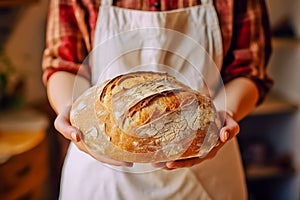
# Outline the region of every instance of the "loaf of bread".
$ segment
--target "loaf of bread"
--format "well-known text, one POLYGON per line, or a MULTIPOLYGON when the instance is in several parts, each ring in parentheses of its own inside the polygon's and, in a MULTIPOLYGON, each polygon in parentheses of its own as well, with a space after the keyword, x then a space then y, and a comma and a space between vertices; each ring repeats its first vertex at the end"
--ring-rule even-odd
POLYGON ((202 156, 206 155, 216 144, 218 140, 221 123, 212 101, 208 96, 203 95, 180 82, 176 78, 165 73, 147 72, 133 72, 118 76, 99 85, 95 85, 89 89, 76 100, 73 105, 70 116, 71 124, 76 127, 82 132, 84 142, 92 155, 105 155, 114 159, 130 162, 149 163, 183 159, 202 156))

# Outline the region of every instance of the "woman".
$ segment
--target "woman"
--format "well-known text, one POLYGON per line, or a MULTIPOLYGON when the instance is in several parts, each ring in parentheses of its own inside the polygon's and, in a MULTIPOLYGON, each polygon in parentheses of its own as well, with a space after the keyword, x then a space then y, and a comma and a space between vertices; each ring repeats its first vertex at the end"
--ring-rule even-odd
MULTIPOLYGON (((44 55, 43 66, 44 74, 43 79, 47 87, 48 97, 53 108, 59 114, 54 124, 59 132, 72 141, 66 159, 62 176, 61 199, 237 199, 247 199, 247 194, 239 150, 235 136, 239 131, 238 121, 244 117, 257 105, 262 102, 273 82, 268 78, 265 68, 270 54, 270 39, 268 21, 264 0, 243 0, 239 1, 207 0, 196 1, 192 0, 181 1, 159 0, 155 1, 127 0, 112 1, 108 0, 97 1, 89 0, 68 1, 52 0, 49 9, 49 17, 47 33, 47 44, 44 55), (216 94, 214 100, 219 113, 225 113, 225 122, 220 132, 220 139, 222 144, 214 148, 206 157, 161 163, 154 163, 153 166, 165 170, 157 170, 146 173, 125 173, 106 166, 121 166, 129 168, 134 164, 115 160, 105 157, 92 158, 81 142, 81 134, 69 123, 69 114, 72 103, 74 82, 80 85, 79 94, 97 82, 99 76, 106 71, 96 65, 80 67, 88 54, 93 51, 93 58, 100 60, 105 57, 103 51, 96 48, 120 33, 129 33, 147 29, 156 28, 163 30, 171 30, 184 34, 203 46, 215 63, 224 81, 224 90, 216 94), (222 104, 226 95, 226 105, 222 104)), ((108 45, 101 48, 111 48, 109 52, 126 50, 126 44, 119 44, 113 45, 108 45)), ((158 38, 163 38, 167 34, 162 30, 158 38)), ((140 64, 149 58, 144 55, 140 64)), ((202 65, 198 70, 206 70, 202 65)), ((192 52, 188 47, 185 51, 192 52)), ((145 47, 139 44, 139 49, 145 47)))

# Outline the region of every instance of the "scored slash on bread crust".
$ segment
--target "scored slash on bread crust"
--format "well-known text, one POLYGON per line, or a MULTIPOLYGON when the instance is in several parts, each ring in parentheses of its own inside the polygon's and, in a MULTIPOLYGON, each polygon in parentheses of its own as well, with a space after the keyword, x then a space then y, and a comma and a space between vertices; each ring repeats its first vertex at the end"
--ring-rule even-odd
POLYGON ((93 156, 101 155, 105 155, 117 160, 145 163, 183 159, 205 155, 216 145, 218 138, 221 125, 218 115, 211 99, 207 96, 203 95, 180 82, 176 78, 165 73, 147 72, 134 72, 118 76, 100 85, 94 86, 88 90, 74 102, 71 112, 71 123, 75 126, 82 132, 84 141, 93 156))

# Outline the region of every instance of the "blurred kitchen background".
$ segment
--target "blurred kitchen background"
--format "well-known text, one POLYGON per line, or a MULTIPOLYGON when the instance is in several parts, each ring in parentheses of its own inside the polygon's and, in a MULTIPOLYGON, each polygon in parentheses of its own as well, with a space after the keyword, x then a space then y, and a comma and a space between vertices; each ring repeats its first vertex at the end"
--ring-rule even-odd
POLYGON ((55 113, 49 106, 46 96, 46 92, 41 80, 41 60, 43 51, 45 44, 45 30, 48 7, 49 0, 0 0, 0 104, 0 199, 43 199, 48 200, 57 199, 59 188, 59 178, 64 154, 68 143, 57 133, 53 127, 53 121, 55 117, 55 113))
MULTIPOLYGON (((55 114, 48 104, 44 87, 41 80, 41 60, 45 42, 45 30, 48 6, 48 0, 0 0, 0 153, 0 199, 56 199, 59 191, 59 180, 63 158, 68 144, 53 128, 53 122, 55 114)), ((268 4, 273 35, 273 52, 270 63, 269 72, 275 82, 274 86, 265 103, 259 107, 250 115, 241 122, 241 133, 239 137, 247 177, 249 193, 249 199, 272 199, 295 200, 300 199, 300 61, 300 0, 269 0, 268 4)))

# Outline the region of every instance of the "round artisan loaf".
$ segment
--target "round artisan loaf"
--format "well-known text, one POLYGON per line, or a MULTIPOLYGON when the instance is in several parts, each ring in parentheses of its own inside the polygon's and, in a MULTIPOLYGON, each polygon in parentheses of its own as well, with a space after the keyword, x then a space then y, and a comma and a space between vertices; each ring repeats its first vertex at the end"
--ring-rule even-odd
POLYGON ((105 155, 117 160, 142 163, 159 162, 197 157, 206 155, 216 144, 218 140, 221 123, 213 103, 209 97, 203 95, 180 82, 176 78, 165 73, 145 72, 134 72, 118 76, 100 85, 96 85, 90 88, 75 101, 72 107, 70 118, 72 125, 77 127, 82 132, 84 142, 92 155, 96 157, 98 155, 105 155))

